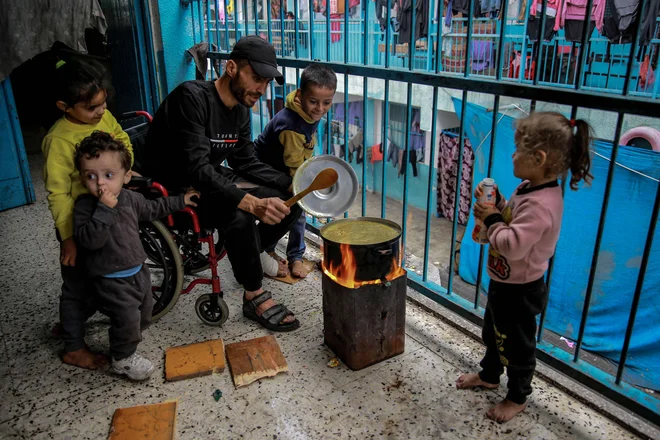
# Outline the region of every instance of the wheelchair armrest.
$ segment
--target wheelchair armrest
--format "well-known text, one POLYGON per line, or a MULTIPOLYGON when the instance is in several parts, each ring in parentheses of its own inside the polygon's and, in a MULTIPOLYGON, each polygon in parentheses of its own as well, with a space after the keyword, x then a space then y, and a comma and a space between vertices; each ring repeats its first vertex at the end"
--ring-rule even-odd
POLYGON ((132 176, 129 182, 126 186, 131 188, 146 189, 151 187, 153 183, 153 179, 149 177, 139 176, 132 176))

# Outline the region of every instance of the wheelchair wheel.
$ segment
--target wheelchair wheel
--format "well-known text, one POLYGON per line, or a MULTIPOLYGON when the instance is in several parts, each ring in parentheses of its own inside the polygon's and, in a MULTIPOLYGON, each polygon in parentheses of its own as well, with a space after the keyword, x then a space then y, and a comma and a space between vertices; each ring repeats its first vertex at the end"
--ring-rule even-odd
POLYGON ((196 302, 195 307, 197 315, 201 321, 208 325, 217 326, 221 326, 227 319, 229 315, 228 307, 225 301, 218 295, 204 294, 199 297, 196 302))
POLYGON ((147 264, 150 269, 154 302, 152 321, 156 320, 168 313, 178 300, 182 289, 183 279, 183 266, 178 246, 172 237, 171 233, 165 225, 159 221, 140 222, 140 236, 143 247, 147 255, 147 264))

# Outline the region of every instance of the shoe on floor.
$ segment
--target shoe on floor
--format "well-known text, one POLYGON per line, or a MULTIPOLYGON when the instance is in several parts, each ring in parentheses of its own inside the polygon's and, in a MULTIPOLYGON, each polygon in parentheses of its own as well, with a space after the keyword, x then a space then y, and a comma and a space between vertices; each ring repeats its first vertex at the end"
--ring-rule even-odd
POLYGON ((139 381, 147 379, 151 376, 155 369, 155 367, 151 361, 136 352, 127 358, 119 360, 112 359, 111 371, 120 375, 125 375, 132 380, 139 381))

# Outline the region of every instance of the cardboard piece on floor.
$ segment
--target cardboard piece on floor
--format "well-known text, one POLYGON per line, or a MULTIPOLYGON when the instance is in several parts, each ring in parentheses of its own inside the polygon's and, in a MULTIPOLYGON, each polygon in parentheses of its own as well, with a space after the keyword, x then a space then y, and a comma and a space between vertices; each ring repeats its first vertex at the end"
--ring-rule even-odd
POLYGON ((224 344, 222 339, 218 339, 176 347, 171 347, 166 350, 165 370, 166 374, 166 380, 170 381, 174 381, 213 374, 215 372, 222 373, 225 368, 224 344))
POLYGON ((255 381, 265 377, 272 377, 279 373, 288 371, 288 365, 274 336, 271 335, 255 339, 229 344, 226 347, 227 358, 236 388, 247 385, 255 381))
MULTIPOLYGON (((306 278, 302 278, 296 277, 290 273, 285 277, 272 277, 264 275, 271 279, 283 282, 287 284, 294 284, 306 278)), ((303 259, 303 265, 310 274, 314 269, 316 265, 315 263, 306 259, 303 259)))
POLYGON ((127 408, 120 408, 115 410, 113 417, 109 436, 108 440, 132 440, 137 438, 159 440, 169 440, 175 438, 175 431, 177 404, 177 401, 168 401, 162 403, 150 405, 145 405, 127 408))

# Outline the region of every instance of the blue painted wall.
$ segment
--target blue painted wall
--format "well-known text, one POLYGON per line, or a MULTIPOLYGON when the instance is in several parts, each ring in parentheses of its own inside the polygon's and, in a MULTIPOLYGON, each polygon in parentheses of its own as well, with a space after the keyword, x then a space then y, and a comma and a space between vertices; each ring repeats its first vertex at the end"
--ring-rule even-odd
POLYGON ((167 90, 164 92, 168 93, 183 81, 195 79, 195 65, 186 55, 186 50, 195 44, 193 36, 193 26, 191 18, 191 8, 194 3, 185 7, 178 1, 158 1, 161 31, 163 42, 163 54, 157 54, 158 58, 163 60, 167 90))

